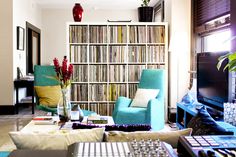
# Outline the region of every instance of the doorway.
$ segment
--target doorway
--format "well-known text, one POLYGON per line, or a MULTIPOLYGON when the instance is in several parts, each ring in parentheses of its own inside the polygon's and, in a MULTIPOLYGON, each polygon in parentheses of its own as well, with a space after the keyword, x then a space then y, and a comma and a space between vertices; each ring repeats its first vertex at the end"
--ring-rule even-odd
POLYGON ((41 30, 35 26, 31 24, 28 22, 26 22, 26 74, 32 74, 34 71, 34 65, 40 65, 41 63, 41 30))

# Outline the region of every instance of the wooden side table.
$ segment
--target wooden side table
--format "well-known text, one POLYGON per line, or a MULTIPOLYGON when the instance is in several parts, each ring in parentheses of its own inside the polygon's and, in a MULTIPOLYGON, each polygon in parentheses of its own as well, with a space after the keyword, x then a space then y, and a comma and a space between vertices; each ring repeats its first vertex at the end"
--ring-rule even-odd
POLYGON ((14 86, 16 90, 16 102, 15 106, 16 110, 16 114, 18 114, 19 110, 19 88, 27 88, 27 96, 32 96, 32 114, 34 114, 34 80, 25 80, 18 79, 14 80, 14 86))

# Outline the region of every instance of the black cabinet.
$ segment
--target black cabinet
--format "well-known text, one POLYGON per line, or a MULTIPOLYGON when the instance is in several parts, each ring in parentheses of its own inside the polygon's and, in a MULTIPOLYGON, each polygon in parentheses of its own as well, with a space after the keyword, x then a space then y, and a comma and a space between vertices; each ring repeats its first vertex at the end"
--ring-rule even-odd
POLYGON ((16 90, 16 105, 15 103, 16 114, 18 114, 19 110, 19 104, 20 106, 19 97, 19 88, 26 88, 27 90, 27 96, 32 96, 32 103, 30 103, 32 106, 32 114, 34 114, 34 80, 24 80, 18 79, 14 81, 14 86, 16 90))

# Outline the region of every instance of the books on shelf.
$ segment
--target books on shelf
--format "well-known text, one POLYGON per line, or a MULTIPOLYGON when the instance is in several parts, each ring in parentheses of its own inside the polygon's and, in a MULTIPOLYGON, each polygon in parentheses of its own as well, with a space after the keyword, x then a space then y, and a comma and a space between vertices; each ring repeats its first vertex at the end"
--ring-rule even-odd
POLYGON ((106 101, 107 99, 107 84, 91 84, 89 87, 89 92, 90 92, 89 96, 89 100, 92 101, 106 101))
POLYGON ((71 101, 74 103, 79 103, 82 109, 90 110, 102 115, 111 115, 114 108, 115 102, 119 96, 125 96, 131 98, 135 96, 139 80, 143 69, 166 69, 167 54, 166 41, 166 24, 157 24, 153 23, 149 24, 140 23, 136 24, 128 23, 115 24, 115 23, 110 24, 100 23, 93 24, 87 23, 73 23, 69 25, 69 48, 70 62, 74 65, 73 80, 71 88, 71 101))
POLYGON ((101 26, 103 25, 98 26, 94 25, 90 25, 92 26, 89 26, 89 42, 92 43, 107 43, 107 26, 101 26))
POLYGON ((128 27, 124 26, 118 25, 120 26, 111 26, 109 27, 110 35, 110 43, 126 43, 127 41, 127 28, 128 27))
MULTIPOLYGON (((32 96, 26 96, 28 97, 23 97, 20 101, 20 103, 32 103, 32 96)), ((35 102, 35 101, 34 100, 34 102, 35 102)))
POLYGON ((125 72, 126 68, 125 70, 125 65, 109 65, 109 70, 110 72, 108 73, 109 77, 109 82, 125 82, 125 72))
POLYGON ((81 25, 80 26, 78 25, 71 25, 69 28, 69 42, 72 43, 86 43, 88 42, 87 38, 88 39, 87 37, 88 29, 86 25, 85 26, 81 25))
POLYGON ((107 61, 107 47, 105 46, 89 46, 89 63, 106 63, 107 61))
POLYGON ((88 101, 88 85, 86 84, 72 84, 71 87, 71 100, 74 101, 88 101))
POLYGON ((126 62, 126 47, 124 46, 110 46, 109 49, 109 63, 122 63, 126 62))

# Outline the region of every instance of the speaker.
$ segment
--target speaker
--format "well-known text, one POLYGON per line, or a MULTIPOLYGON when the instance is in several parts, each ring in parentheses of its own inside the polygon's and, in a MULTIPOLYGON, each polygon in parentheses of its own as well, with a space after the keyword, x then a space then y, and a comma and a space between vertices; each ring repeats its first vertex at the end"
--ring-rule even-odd
POLYGON ((177 110, 178 109, 174 108, 169 107, 168 110, 168 122, 175 123, 176 123, 176 114, 177 110))

